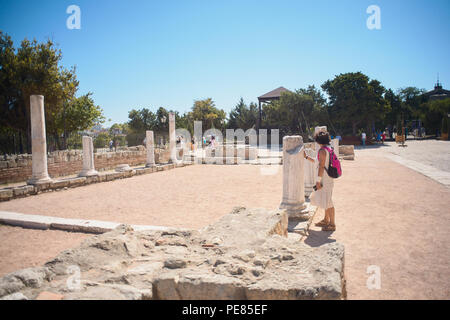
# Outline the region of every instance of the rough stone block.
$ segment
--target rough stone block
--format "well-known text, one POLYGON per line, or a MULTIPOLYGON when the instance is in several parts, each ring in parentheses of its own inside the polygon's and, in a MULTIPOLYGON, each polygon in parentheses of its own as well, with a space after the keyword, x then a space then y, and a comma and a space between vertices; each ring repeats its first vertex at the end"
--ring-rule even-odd
POLYGON ((74 178, 68 179, 69 183, 69 186, 72 187, 84 185, 86 181, 86 177, 76 177, 78 178, 74 178))
POLYGON ((67 187, 69 187, 70 183, 68 179, 64 179, 60 180, 56 180, 51 183, 51 187, 54 189, 62 188, 67 187))
POLYGON ((4 201, 9 200, 13 197, 13 189, 1 189, 0 192, 0 201, 4 201))
POLYGON ((257 209, 235 208, 232 212, 215 223, 199 231, 154 228, 137 230, 125 225, 119 225, 110 232, 87 238, 79 247, 62 252, 55 258, 44 265, 48 271, 45 278, 38 275, 20 278, 14 276, 0 278, 0 297, 20 291, 29 297, 35 297, 45 290, 64 295, 64 299, 240 299, 342 299, 345 295, 345 283, 343 275, 344 247, 337 243, 325 244, 319 247, 310 247, 291 237, 286 237, 287 225, 287 213, 257 209), (79 266, 83 274, 80 291, 67 293, 66 280, 68 276, 67 268, 72 265, 79 266))
POLYGON ((27 185, 25 186, 16 187, 13 189, 14 197, 17 197, 24 196, 33 192, 34 188, 35 187, 27 185))
POLYGON ((90 176, 86 177, 86 182, 84 183, 89 184, 100 182, 100 178, 97 174, 96 176, 90 176))

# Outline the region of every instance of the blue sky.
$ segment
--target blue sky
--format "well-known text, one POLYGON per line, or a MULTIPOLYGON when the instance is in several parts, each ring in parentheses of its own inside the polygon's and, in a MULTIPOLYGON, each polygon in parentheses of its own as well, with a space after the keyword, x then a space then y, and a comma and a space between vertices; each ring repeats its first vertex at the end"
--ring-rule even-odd
POLYGON ((311 84, 318 86, 340 73, 360 71, 382 82, 385 87, 395 89, 408 86, 432 89, 438 73, 445 88, 450 88, 450 0, 413 1, 347 0, 334 1, 196 0, 173 1, 65 0, 44 1, 0 0, 0 29, 9 34, 17 47, 24 38, 45 41, 50 36, 62 50, 64 67, 76 65, 80 88, 78 95, 93 91, 95 102, 104 109, 105 116, 113 120, 104 125, 127 121, 129 109, 146 107, 155 110, 161 106, 182 112, 190 111, 194 100, 212 97, 217 106, 229 112, 242 96, 246 102, 256 101, 258 96, 280 86, 295 90, 311 84), (366 26, 367 15, 366 10, 369 5, 378 5, 381 10, 381 30, 369 30, 366 26), (74 4, 81 8, 81 30, 66 29, 67 7, 74 4))

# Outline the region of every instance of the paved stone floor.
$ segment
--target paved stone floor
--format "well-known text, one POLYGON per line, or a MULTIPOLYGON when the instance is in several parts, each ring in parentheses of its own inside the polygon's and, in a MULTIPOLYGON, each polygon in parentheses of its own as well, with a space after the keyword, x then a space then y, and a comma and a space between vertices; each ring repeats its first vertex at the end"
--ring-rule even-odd
POLYGON ((406 147, 402 147, 398 144, 394 142, 387 142, 383 145, 379 145, 363 148, 358 146, 358 150, 362 153, 381 154, 393 161, 399 163, 424 175, 450 188, 450 141, 428 140, 407 140, 406 147))
POLYGON ((406 145, 408 147, 400 147, 396 142, 385 142, 385 145, 378 145, 376 146, 363 148, 359 147, 357 149, 361 151, 376 151, 396 155, 408 160, 412 160, 435 168, 443 171, 450 172, 450 141, 430 140, 407 140, 406 145))

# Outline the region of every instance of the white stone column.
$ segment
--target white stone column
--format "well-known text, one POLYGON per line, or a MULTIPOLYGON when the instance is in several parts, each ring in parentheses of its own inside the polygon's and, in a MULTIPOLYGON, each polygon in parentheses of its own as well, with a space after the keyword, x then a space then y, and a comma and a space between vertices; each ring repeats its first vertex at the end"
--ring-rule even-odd
POLYGON ((147 158, 146 167, 151 167, 155 166, 155 162, 154 145, 154 132, 149 130, 147 131, 146 132, 146 142, 147 158))
POLYGON ((313 191, 313 188, 316 183, 316 161, 315 150, 311 149, 312 148, 309 148, 305 149, 306 154, 311 158, 314 159, 314 163, 308 160, 305 160, 304 176, 305 188, 305 196, 308 198, 313 191))
POLYGON ((280 205, 280 209, 285 209, 290 216, 296 216, 306 207, 305 202, 304 179, 304 155, 303 140, 301 136, 285 136, 283 139, 283 194, 282 201, 280 205))
POLYGON ((339 140, 337 139, 333 139, 331 142, 331 144, 334 150, 335 155, 336 155, 338 159, 339 157, 339 140))
POLYGON ((45 125, 44 96, 40 95, 30 95, 30 109, 31 127, 32 149, 32 178, 26 182, 29 184, 35 185, 33 184, 47 183, 52 181, 48 174, 47 159, 46 132, 45 125))
POLYGON ((175 119, 175 115, 172 111, 169 114, 169 144, 170 154, 170 158, 169 162, 177 162, 176 151, 176 136, 175 119))
POLYGON ((94 162, 93 141, 91 137, 87 136, 83 136, 82 138, 83 154, 83 168, 79 175, 79 176, 84 177, 98 175, 98 173, 95 169, 94 162))

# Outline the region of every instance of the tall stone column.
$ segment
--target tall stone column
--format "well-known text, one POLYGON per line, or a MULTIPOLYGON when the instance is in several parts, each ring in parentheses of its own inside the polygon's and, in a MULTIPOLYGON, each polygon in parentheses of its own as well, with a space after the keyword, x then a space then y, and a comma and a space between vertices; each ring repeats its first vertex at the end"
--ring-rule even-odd
POLYGON ((170 158, 169 162, 177 162, 176 151, 176 136, 175 119, 175 115, 172 111, 169 114, 169 144, 170 154, 170 158))
POLYGON ((154 145, 154 135, 153 131, 146 131, 146 142, 147 158, 146 167, 151 167, 155 166, 155 162, 154 145))
POLYGON ((283 139, 283 194, 282 201, 280 205, 280 209, 285 209, 290 216, 296 216, 306 207, 305 202, 304 179, 304 153, 303 140, 301 136, 285 136, 283 139))
POLYGON ((32 143, 32 178, 26 182, 33 185, 43 183, 47 183, 52 181, 48 174, 47 159, 46 132, 45 125, 44 96, 40 95, 31 95, 30 100, 31 133, 32 143))
POLYGON ((83 154, 83 168, 79 175, 79 176, 84 177, 98 175, 98 172, 95 170, 94 163, 93 141, 91 137, 87 136, 83 136, 82 138, 83 154))

